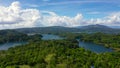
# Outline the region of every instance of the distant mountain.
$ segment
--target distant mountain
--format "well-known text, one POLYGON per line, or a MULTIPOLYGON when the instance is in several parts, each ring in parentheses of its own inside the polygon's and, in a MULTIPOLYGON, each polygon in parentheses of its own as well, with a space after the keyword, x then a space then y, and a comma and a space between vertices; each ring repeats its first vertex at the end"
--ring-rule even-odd
POLYGON ((95 24, 97 25, 93 25, 83 26, 81 28, 83 33, 85 31, 86 32, 90 32, 90 33, 94 32, 98 32, 109 33, 118 33, 116 30, 116 29, 111 28, 107 26, 103 25, 95 24))
POLYGON ((83 26, 80 28, 87 29, 112 29, 110 27, 103 25, 95 24, 97 25, 93 25, 83 26))
POLYGON ((23 34, 19 32, 14 30, 6 29, 8 30, 0 30, 0 36, 11 35, 18 35, 23 34))
POLYGON ((108 33, 115 34, 120 33, 120 29, 116 29, 108 27, 108 26, 96 24, 97 25, 80 26, 81 27, 71 27, 73 28, 67 27, 58 26, 44 27, 38 27, 32 28, 28 28, 14 29, 20 32, 27 33, 59 33, 72 32, 80 32, 93 33, 97 32, 108 33))
POLYGON ((42 27, 30 28, 26 28, 18 29, 14 29, 20 32, 27 33, 61 33, 64 32, 62 33, 67 32, 77 32, 81 30, 77 28, 72 28, 59 26, 52 26, 50 27, 42 27))
POLYGON ((120 29, 120 26, 108 26, 115 29, 120 29))
POLYGON ((118 29, 118 26, 115 28, 108 26, 97 24, 94 25, 82 26, 75 27, 80 29, 80 32, 85 32, 89 33, 100 32, 105 33, 116 34, 120 33, 120 26, 118 29))

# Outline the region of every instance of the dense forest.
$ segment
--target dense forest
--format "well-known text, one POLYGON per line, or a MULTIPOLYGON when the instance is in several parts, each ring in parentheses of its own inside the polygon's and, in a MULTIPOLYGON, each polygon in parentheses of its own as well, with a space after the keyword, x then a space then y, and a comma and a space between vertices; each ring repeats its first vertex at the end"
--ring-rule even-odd
POLYGON ((92 42, 98 44, 104 45, 106 47, 112 48, 116 50, 116 51, 120 51, 120 34, 109 34, 103 33, 97 32, 99 33, 89 33, 91 34, 85 33, 66 33, 62 34, 64 33, 58 34, 60 35, 67 38, 68 39, 80 39, 81 41, 88 42, 92 42))
POLYGON ((27 39, 27 35, 13 30, 1 30, 0 33, 0 43, 13 42, 22 41, 26 41, 27 39))
POLYGON ((95 67, 93 68, 119 68, 120 66, 120 59, 119 57, 120 53, 118 52, 109 53, 105 53, 97 54, 90 51, 88 51, 82 48, 79 48, 78 43, 77 41, 73 40, 53 40, 45 41, 39 40, 35 42, 32 42, 28 44, 22 46, 18 46, 13 48, 11 48, 6 51, 0 51, 0 68, 89 68, 93 66, 95 67))
POLYGON ((18 42, 25 41, 29 41, 33 39, 38 39, 42 37, 42 36, 38 34, 32 35, 28 35, 24 33, 19 32, 14 30, 1 30, 0 33, 0 44, 10 42, 18 42))
POLYGON ((60 33, 73 32, 75 33, 78 32, 82 33, 80 32, 84 33, 82 32, 90 33, 94 33, 99 32, 112 34, 116 34, 120 33, 120 29, 117 29, 102 25, 96 24, 97 25, 92 25, 84 26, 80 27, 82 26, 78 27, 66 27, 58 26, 44 27, 40 27, 30 28, 26 28, 14 29, 17 31, 24 33, 41 33, 43 34, 46 33, 44 34, 49 33, 60 33))
POLYGON ((94 68, 120 68, 120 40, 120 34, 114 34, 96 33, 89 33, 91 34, 83 33, 57 33, 61 36, 65 38, 66 39, 60 40, 42 40, 42 35, 38 34, 33 35, 29 35, 22 33, 14 31, 9 30, 5 31, 3 30, 1 33, 0 31, 1 41, 5 41, 1 43, 3 43, 12 41, 26 41, 29 43, 20 46, 12 47, 7 50, 1 50, 0 53, 0 68, 94 68), (76 39, 80 39, 82 41, 88 42, 92 42, 97 44, 101 44, 107 47, 109 47, 115 49, 115 51, 113 52, 100 53, 96 53, 86 50, 83 48, 79 47, 78 42, 76 39), (6 40, 4 40, 5 38, 6 40))

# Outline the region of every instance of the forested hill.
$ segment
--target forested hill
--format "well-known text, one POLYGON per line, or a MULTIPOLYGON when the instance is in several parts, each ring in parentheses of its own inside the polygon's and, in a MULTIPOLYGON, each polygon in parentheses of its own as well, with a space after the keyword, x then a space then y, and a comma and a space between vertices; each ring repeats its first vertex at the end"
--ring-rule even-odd
POLYGON ((81 30, 82 29, 74 28, 65 27, 57 26, 52 26, 50 27, 41 27, 29 28, 15 29, 16 30, 20 32, 27 33, 55 33, 68 32, 77 32, 81 30))
POLYGON ((45 33, 43 34, 48 33, 62 33, 71 32, 75 33, 73 32, 78 33, 76 32, 81 33, 81 32, 88 33, 93 33, 100 32, 105 33, 116 34, 120 33, 120 29, 111 28, 107 26, 101 25, 87 25, 89 26, 75 27, 67 27, 57 26, 45 27, 41 27, 27 28, 12 29, 10 30, 0 30, 0 35, 2 35, 10 33, 16 33, 14 34, 18 33, 16 34, 23 33, 45 33))
POLYGON ((27 40, 27 34, 21 33, 14 30, 1 30, 0 33, 0 43, 13 42, 19 41, 23 41, 27 40))
POLYGON ((0 30, 0 34, 1 36, 8 35, 12 35, 10 34, 15 35, 17 35, 20 34, 18 35, 22 34, 24 34, 14 30, 7 30, 9 29, 5 30, 0 30))
POLYGON ((23 42, 33 40, 35 41, 40 40, 42 36, 40 34, 30 35, 30 36, 24 33, 19 32, 14 30, 1 30, 0 33, 0 44, 8 42, 21 42, 25 41, 23 42))
POLYGON ((97 25, 91 25, 79 27, 82 29, 81 32, 87 32, 91 33, 94 32, 92 33, 97 32, 106 33, 110 33, 115 34, 120 33, 120 29, 113 28, 103 25, 95 24, 97 25))
POLYGON ((100 32, 105 33, 116 34, 120 33, 120 29, 111 28, 107 26, 101 25, 87 25, 89 26, 75 27, 70 27, 72 28, 68 27, 55 26, 47 27, 38 27, 32 28, 28 28, 14 29, 17 31, 25 33, 56 33, 69 32, 82 32, 91 33, 100 32))

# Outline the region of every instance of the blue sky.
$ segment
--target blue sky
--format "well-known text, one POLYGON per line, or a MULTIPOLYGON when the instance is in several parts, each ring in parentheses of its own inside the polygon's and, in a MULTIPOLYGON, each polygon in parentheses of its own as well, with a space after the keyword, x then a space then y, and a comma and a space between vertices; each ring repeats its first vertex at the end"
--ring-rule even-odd
MULTIPOLYGON (((37 8, 35 9, 50 11, 55 12, 59 15, 62 15, 71 16, 71 17, 76 15, 78 13, 82 13, 85 17, 86 18, 100 18, 105 16, 109 14, 109 13, 116 12, 120 11, 120 0, 17 0, 18 1, 21 3, 23 9, 24 8, 37 8)), ((0 4, 5 5, 9 5, 13 2, 16 1, 16 0, 0 0, 0 4)))
MULTIPOLYGON (((23 9, 36 9, 40 11, 46 11, 53 12, 59 16, 59 17, 66 16, 71 18, 74 17, 78 14, 82 14, 82 15, 84 18, 84 20, 98 19, 102 20, 103 19, 109 16, 111 16, 110 19, 112 18, 111 13, 114 16, 113 14, 118 15, 116 14, 120 14, 119 11, 120 13, 120 0, 17 0, 20 4, 20 7, 23 9)), ((0 6, 2 6, 7 7, 11 5, 11 3, 15 2, 16 0, 0 0, 0 6)), ((119 24, 119 21, 117 21, 117 24, 119 24)), ((117 19, 120 17, 118 16, 116 19, 117 19)), ((112 25, 111 22, 110 25, 112 25)), ((93 20, 95 21, 97 20, 93 20)), ((103 22, 102 23, 103 25, 103 22)))

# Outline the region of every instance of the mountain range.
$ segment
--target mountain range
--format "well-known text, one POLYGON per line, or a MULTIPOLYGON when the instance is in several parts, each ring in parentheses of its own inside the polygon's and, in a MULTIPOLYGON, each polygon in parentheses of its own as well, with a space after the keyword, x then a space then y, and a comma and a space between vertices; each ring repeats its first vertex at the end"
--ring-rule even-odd
POLYGON ((97 25, 80 26, 76 27, 66 27, 58 26, 44 27, 40 27, 30 28, 26 28, 14 29, 14 30, 25 33, 59 33, 70 32, 74 32, 78 33, 76 32, 81 33, 82 32, 87 33, 91 33, 100 32, 105 33, 116 34, 120 33, 120 29, 113 28, 103 25, 95 24, 97 25))

